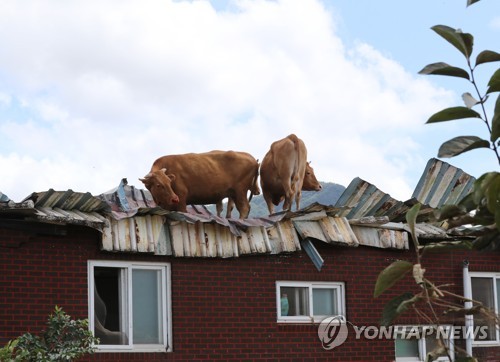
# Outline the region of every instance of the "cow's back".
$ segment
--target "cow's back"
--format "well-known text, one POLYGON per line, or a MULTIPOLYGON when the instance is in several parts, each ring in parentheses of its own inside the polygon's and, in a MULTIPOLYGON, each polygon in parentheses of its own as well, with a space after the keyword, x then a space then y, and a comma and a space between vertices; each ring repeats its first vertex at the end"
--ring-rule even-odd
POLYGON ((247 186, 246 190, 250 189, 258 168, 258 164, 255 158, 246 152, 222 151, 217 150, 204 153, 191 153, 175 155, 169 155, 158 158, 153 164, 151 171, 165 168, 167 173, 175 175, 175 180, 172 184, 172 188, 179 197, 185 197, 187 204, 211 204, 216 203, 226 197, 231 196, 247 186))
POLYGON ((301 190, 306 168, 307 160, 307 151, 304 142, 295 135, 291 134, 285 138, 272 143, 270 149, 266 154, 262 162, 260 170, 261 184, 262 192, 271 212, 272 207, 270 204, 278 205, 282 198, 285 197, 285 207, 289 208, 290 199, 301 190))

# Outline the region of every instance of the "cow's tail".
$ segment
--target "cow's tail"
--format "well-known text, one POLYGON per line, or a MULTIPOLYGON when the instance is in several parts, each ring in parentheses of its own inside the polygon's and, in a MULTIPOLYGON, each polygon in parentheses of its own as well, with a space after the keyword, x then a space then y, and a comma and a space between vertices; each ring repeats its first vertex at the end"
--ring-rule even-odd
POLYGON ((255 173, 251 184, 252 186, 250 190, 250 195, 248 200, 250 203, 252 199, 254 194, 253 192, 254 190, 254 186, 256 185, 259 173, 259 171, 260 165, 258 159, 257 161, 257 165, 255 173))
POLYGON ((300 158, 299 153, 300 153, 299 138, 293 133, 286 137, 293 142, 295 153, 296 151, 296 157, 294 165, 294 169, 291 175, 291 186, 292 190, 294 193, 299 190, 295 190, 298 175, 300 158))

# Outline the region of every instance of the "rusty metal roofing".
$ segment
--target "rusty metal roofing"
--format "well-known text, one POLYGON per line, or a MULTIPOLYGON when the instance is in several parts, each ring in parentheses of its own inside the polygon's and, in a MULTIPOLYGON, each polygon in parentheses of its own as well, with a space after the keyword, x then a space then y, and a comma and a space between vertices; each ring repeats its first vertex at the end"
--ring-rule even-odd
POLYGON ((350 219, 355 219, 367 216, 387 216, 391 220, 396 220, 406 213, 408 206, 380 190, 375 186, 359 178, 354 178, 334 205, 342 209, 340 215, 350 219))
POLYGON ((423 204, 428 205, 433 208, 437 208, 447 204, 456 204, 466 196, 471 190, 476 179, 469 175, 462 170, 440 160, 434 158, 429 160, 412 196, 414 198, 423 204))
MULTIPOLYGON (((146 252, 158 255, 169 255, 177 257, 220 257, 224 258, 255 254, 277 254, 302 250, 301 240, 313 240, 329 244, 355 247, 361 245, 384 248, 408 249, 408 234, 401 226, 392 231, 377 224, 351 225, 346 218, 329 215, 330 208, 325 207, 323 212, 316 211, 309 213, 305 210, 299 213, 286 213, 279 220, 259 225, 246 225, 236 234, 227 226, 209 219, 171 218, 171 214, 138 216, 117 220, 111 217, 107 220, 111 227, 104 229, 102 247, 106 251, 125 252, 146 252)), ((314 205, 314 209, 318 209, 319 205, 314 205)))
MULTIPOLYGON (((364 246, 383 248, 408 249, 409 234, 404 219, 406 211, 416 202, 430 203, 421 209, 421 215, 429 215, 435 206, 457 201, 471 189, 474 179, 459 169, 433 158, 428 164, 416 188, 412 199, 405 202, 396 200, 373 185, 356 177, 346 189, 334 206, 313 204, 296 212, 282 212, 264 217, 244 219, 227 219, 216 216, 204 206, 190 206, 187 213, 166 211, 156 205, 148 190, 138 189, 128 184, 126 179, 122 179, 118 187, 95 197, 88 193, 80 193, 70 190, 61 192, 52 190, 32 194, 21 203, 15 203, 10 200, 0 202, 0 217, 15 215, 42 222, 85 225, 102 231, 102 249, 108 251, 149 253, 179 257, 235 257, 252 254, 276 254, 301 250, 305 247, 314 247, 310 241, 351 247, 364 246)), ((419 223, 416 228, 419 238, 431 240, 452 240, 457 236, 449 236, 443 229, 424 223, 419 223)))
POLYGON ((0 191, 0 203, 5 203, 9 201, 10 200, 8 196, 4 194, 0 191))
POLYGON ((405 216, 407 211, 419 201, 422 205, 419 215, 419 221, 429 221, 434 209, 446 204, 456 204, 471 191, 475 179, 460 169, 434 158, 429 160, 425 169, 416 187, 411 199, 403 202, 395 199, 372 184, 358 178, 354 178, 334 205, 342 210, 339 214, 350 219, 371 216, 379 217, 387 216, 390 221, 405 222, 405 216))
POLYGON ((72 190, 62 191, 55 191, 51 189, 45 192, 33 193, 20 203, 15 203, 12 201, 5 203, 0 203, 0 214, 8 216, 21 216, 28 220, 64 224, 72 224, 88 226, 102 231, 107 224, 106 218, 102 215, 109 207, 106 203, 88 193, 73 192, 72 190))

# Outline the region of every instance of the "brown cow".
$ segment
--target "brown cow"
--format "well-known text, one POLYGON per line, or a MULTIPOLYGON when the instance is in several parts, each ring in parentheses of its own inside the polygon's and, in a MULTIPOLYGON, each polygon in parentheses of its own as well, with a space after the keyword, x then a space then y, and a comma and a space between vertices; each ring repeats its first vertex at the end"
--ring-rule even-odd
POLYGON ((152 195, 157 204, 167 210, 174 211, 186 212, 188 204, 216 204, 227 197, 232 198, 239 212, 241 218, 246 218, 251 210, 247 196, 247 190, 251 190, 258 175, 258 169, 259 165, 256 159, 248 153, 231 151, 212 151, 198 154, 194 153, 164 156, 157 159, 153 164, 149 173, 141 180, 152 195))
POLYGON ((322 188, 315 176, 312 168, 307 161, 307 150, 303 141, 293 134, 273 143, 263 160, 260 169, 260 180, 263 196, 266 202, 270 214, 274 213, 274 205, 278 205, 284 198, 283 210, 290 210, 294 198, 297 211, 300 206, 301 190, 318 191, 322 188))
MULTIPOLYGON (((261 192, 258 183, 258 170, 253 184, 250 190, 250 192, 249 203, 252 199, 252 195, 260 195, 261 192)), ((234 207, 234 201, 232 198, 228 198, 226 214, 226 218, 230 218, 231 216, 232 211, 234 207)), ((223 209, 223 205, 222 200, 221 201, 217 203, 216 208, 218 217, 219 215, 220 217, 223 209)))

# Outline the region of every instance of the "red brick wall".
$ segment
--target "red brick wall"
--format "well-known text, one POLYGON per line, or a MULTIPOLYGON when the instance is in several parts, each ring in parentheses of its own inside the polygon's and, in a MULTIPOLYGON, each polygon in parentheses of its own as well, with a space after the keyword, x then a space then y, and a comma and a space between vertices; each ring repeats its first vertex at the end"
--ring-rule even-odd
MULTIPOLYGON (((130 354, 97 353, 86 359, 93 361, 136 361, 155 360, 182 361, 205 360, 246 360, 277 361, 284 360, 347 361, 391 361, 394 357, 394 340, 356 340, 351 326, 347 342, 331 351, 324 350, 317 336, 317 325, 283 325, 276 323, 275 284, 276 280, 321 281, 344 281, 346 288, 347 320, 356 325, 378 325, 384 304, 394 296, 406 290, 415 291, 416 287, 410 276, 400 281, 394 291, 375 299, 372 298, 375 281, 379 272, 397 258, 414 262, 412 252, 402 252, 363 247, 355 248, 325 246, 321 243, 315 244, 325 261, 323 269, 319 273, 305 253, 275 256, 252 256, 228 259, 195 259, 162 257, 134 254, 104 253, 99 251, 100 233, 85 228, 69 227, 67 236, 35 236, 21 231, 0 229, 0 345, 26 332, 38 333, 44 328, 47 317, 57 304, 74 318, 87 318, 87 259, 171 262, 172 277, 173 353, 130 354)), ((450 290, 462 294, 462 260, 469 259, 471 271, 500 271, 500 255, 492 253, 483 254, 460 251, 446 254, 427 254, 424 259, 428 277, 438 284, 454 283, 450 290)), ((477 348, 473 351, 483 360, 500 361, 500 348, 477 348)), ((407 314, 399 323, 425 323, 407 314)))

